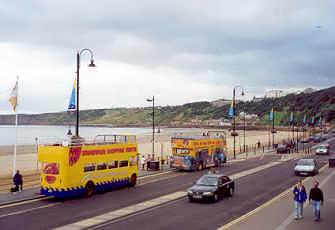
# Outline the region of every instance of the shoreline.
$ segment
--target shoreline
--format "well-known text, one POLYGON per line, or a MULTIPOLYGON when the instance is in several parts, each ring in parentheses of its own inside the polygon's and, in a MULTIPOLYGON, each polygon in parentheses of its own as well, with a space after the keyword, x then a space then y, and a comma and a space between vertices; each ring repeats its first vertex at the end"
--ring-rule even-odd
MULTIPOLYGON (((231 125, 216 126, 202 125, 180 125, 176 126, 170 125, 160 125, 162 126, 157 126, 154 128, 159 129, 209 129, 228 130, 233 128, 233 126, 231 125)), ((135 128, 152 129, 152 125, 146 125, 134 124, 124 125, 102 124, 88 124, 82 123, 84 124, 80 124, 80 127, 89 127, 112 128, 135 128)), ((252 125, 254 126, 246 125, 245 127, 242 125, 237 124, 235 128, 236 130, 257 131, 267 131, 272 129, 273 128, 269 125, 252 125)), ((19 124, 19 126, 30 126, 37 127, 42 126, 67 127, 70 125, 68 124, 31 124, 26 123, 22 124, 19 124)), ((278 131, 292 131, 292 127, 290 126, 277 126, 274 128, 278 131)), ((0 128, 3 127, 15 127, 15 125, 13 124, 0 124, 0 128)), ((303 128, 301 127, 296 127, 294 128, 300 130, 303 128)), ((75 124, 71 124, 71 127, 76 125, 75 124)))
MULTIPOLYGON (((18 145, 17 150, 17 168, 24 173, 35 171, 40 169, 40 163, 37 162, 37 146, 36 145, 18 145)), ((173 136, 177 133, 180 133, 178 129, 166 129, 155 135, 155 159, 165 159, 172 154, 171 143, 171 136, 173 136)), ((256 148, 256 143, 260 140, 262 148, 268 148, 270 142, 272 142, 272 135, 267 131, 246 131, 246 149, 249 152, 254 152, 256 148)), ((0 146, 0 177, 4 175, 10 175, 12 170, 13 150, 13 144, 8 146, 0 146)), ((138 149, 138 153, 147 157, 152 154, 152 138, 151 134, 137 134, 138 149)), ((236 139, 236 154, 242 153, 244 141, 243 135, 243 131, 238 131, 239 135, 236 139)), ((233 139, 229 134, 228 130, 225 130, 227 137, 227 155, 230 157, 233 153, 233 139)), ((287 132, 279 131, 275 137, 275 143, 278 143, 285 139, 286 140, 291 137, 291 132, 287 132)), ((205 129, 185 129, 183 133, 190 136, 198 135, 211 130, 205 129)), ((299 133, 300 136, 303 133, 299 133)))

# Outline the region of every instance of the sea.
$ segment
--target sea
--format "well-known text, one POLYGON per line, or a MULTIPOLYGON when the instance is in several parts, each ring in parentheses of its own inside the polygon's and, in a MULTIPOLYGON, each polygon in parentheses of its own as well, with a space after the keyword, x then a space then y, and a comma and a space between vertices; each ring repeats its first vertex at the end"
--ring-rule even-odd
MULTIPOLYGON (((63 126, 38 126, 24 125, 16 127, 14 126, 0 125, 0 146, 4 146, 13 145, 16 143, 19 145, 29 145, 39 143, 51 143, 55 141, 63 140, 67 138, 67 134, 69 129, 71 129, 73 135, 75 132, 75 127, 63 126)), ((88 139, 93 138, 97 135, 109 134, 132 135, 152 135, 152 128, 140 128, 116 127, 92 127, 84 126, 80 128, 80 136, 88 139)), ((161 129, 160 132, 170 132, 174 133, 183 132, 191 132, 195 129, 161 129)))

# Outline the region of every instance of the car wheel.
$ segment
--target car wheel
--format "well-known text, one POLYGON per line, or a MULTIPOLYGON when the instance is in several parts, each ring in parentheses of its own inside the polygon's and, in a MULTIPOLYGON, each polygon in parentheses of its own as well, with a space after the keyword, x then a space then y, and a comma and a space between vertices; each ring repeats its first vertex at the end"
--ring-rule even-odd
POLYGON ((190 203, 191 201, 191 203, 195 201, 194 200, 192 197, 188 197, 190 203))
POLYGON ((230 197, 232 197, 234 193, 234 189, 233 188, 229 188, 229 193, 228 193, 230 197))

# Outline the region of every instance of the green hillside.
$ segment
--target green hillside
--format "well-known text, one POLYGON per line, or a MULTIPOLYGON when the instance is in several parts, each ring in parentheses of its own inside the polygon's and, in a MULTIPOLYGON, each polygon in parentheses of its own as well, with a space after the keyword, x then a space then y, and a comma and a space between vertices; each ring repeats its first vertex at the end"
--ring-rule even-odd
MULTIPOLYGON (((297 95, 291 94, 274 100, 269 98, 258 102, 246 101, 248 102, 241 102, 237 104, 237 113, 245 111, 249 114, 257 114, 260 118, 260 123, 263 124, 269 123, 269 113, 274 103, 276 112, 276 125, 287 125, 289 120, 290 112, 294 110, 297 119, 301 122, 305 113, 309 120, 313 115, 317 118, 322 115, 325 122, 335 122, 335 86, 309 94, 302 93, 297 95)), ((168 125, 172 122, 186 122, 195 119, 203 120, 214 119, 222 119, 227 118, 229 106, 229 104, 218 106, 213 103, 204 101, 200 102, 189 103, 178 106, 157 107, 155 113, 156 122, 162 125, 168 125)), ((81 124, 108 124, 122 126, 134 125, 141 126, 151 125, 151 107, 145 108, 125 108, 103 109, 80 111, 81 124)), ((19 122, 22 124, 56 125, 74 123, 75 119, 75 114, 71 114, 67 112, 51 113, 33 115, 19 115, 19 122)), ((10 115, 0 115, 0 124, 14 124, 14 117, 10 115)))

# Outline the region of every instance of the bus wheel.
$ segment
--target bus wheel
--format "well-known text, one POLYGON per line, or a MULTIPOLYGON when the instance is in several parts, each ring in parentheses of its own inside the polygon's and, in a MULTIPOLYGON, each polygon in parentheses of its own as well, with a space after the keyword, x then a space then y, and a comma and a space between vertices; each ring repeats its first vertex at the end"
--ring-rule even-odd
POLYGON ((197 170, 200 171, 204 170, 203 169, 203 163, 200 163, 198 166, 197 170))
POLYGON ((133 187, 135 186, 137 182, 137 178, 136 174, 132 174, 131 178, 130 179, 130 186, 133 187))
POLYGON ((90 181, 86 184, 85 189, 85 196, 87 197, 91 197, 95 192, 95 186, 93 182, 91 181, 90 181))

